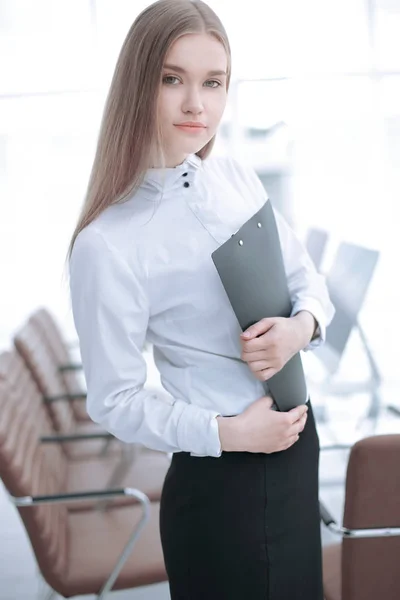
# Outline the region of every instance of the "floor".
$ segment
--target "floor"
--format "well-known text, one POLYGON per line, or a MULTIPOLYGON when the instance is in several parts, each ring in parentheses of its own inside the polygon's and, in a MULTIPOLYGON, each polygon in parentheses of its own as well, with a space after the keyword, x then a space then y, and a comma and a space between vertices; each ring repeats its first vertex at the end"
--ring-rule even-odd
MULTIPOLYGON (((0 600, 38 600, 38 589, 44 589, 43 581, 39 584, 35 560, 18 514, 11 504, 1 483, 0 484, 0 600)), ((387 404, 396 402, 395 390, 383 385, 381 389, 381 405, 378 418, 374 422, 364 419, 369 403, 369 397, 364 394, 354 395, 345 399, 331 396, 324 397, 324 405, 326 412, 326 421, 318 421, 321 446, 339 442, 351 444, 358 439, 374 433, 400 433, 400 420, 385 409, 387 404)), ((343 503, 343 487, 348 451, 321 451, 320 473, 321 497, 336 518, 340 522, 343 503)), ((166 600, 170 598, 167 583, 144 588, 111 593, 110 600, 166 600)), ((322 527, 323 545, 336 541, 335 537, 322 527)), ((85 596, 75 600, 92 600, 94 596, 85 596)), ((314 401, 316 413, 323 407, 314 401)), ((319 396, 314 392, 314 398, 319 396)))

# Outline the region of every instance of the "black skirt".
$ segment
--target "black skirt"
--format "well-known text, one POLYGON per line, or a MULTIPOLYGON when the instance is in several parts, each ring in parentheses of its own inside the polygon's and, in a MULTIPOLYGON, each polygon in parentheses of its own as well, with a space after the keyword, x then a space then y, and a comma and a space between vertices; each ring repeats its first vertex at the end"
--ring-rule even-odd
POLYGON ((297 442, 286 451, 271 454, 239 452, 223 452, 221 457, 193 457, 188 453, 174 453, 163 487, 160 516, 160 533, 172 600, 323 600, 321 546, 318 492, 319 441, 310 404, 305 428, 297 442))

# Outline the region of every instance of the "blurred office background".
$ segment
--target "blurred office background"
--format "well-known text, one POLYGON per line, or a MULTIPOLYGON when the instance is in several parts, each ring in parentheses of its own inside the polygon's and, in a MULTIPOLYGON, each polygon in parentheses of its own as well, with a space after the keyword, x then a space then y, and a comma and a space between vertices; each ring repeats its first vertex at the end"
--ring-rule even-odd
MULTIPOLYGON (((329 230, 331 246, 343 239, 381 250, 380 263, 363 317, 368 320, 368 331, 382 357, 382 366, 388 379, 396 376, 397 360, 390 343, 400 332, 396 319, 400 291, 396 283, 400 177, 400 6, 399 0, 306 0, 300 3, 290 0, 269 1, 249 0, 245 7, 225 0, 209 0, 225 24, 231 40, 233 55, 233 78, 229 103, 221 128, 216 152, 231 152, 254 165, 274 201, 303 237, 310 226, 329 230)), ((0 9, 1 76, 0 81, 0 245, 2 289, 0 343, 5 344, 14 328, 34 304, 47 304, 64 323, 70 323, 69 301, 63 271, 67 247, 83 200, 105 98, 119 49, 133 19, 148 2, 141 0, 39 0, 1 0, 0 9)))
MULTIPOLYGON (((354 375, 368 378, 369 365, 364 349, 371 351, 381 376, 379 406, 400 405, 398 356, 400 288, 398 284, 400 172, 400 0, 245 0, 207 0, 225 23, 233 51, 233 76, 228 104, 214 152, 221 154, 230 153, 253 165, 273 200, 305 242, 311 229, 327 232, 327 242, 320 269, 328 274, 340 243, 348 243, 380 254, 357 317, 368 343, 352 331, 340 363, 345 379, 354 375)), ((104 102, 119 49, 134 18, 150 1, 137 0, 0 0, 0 256, 1 274, 0 349, 5 349, 23 320, 38 306, 48 306, 69 338, 74 338, 67 283, 66 252, 85 193, 104 102)), ((328 404, 341 425, 333 427, 336 440, 344 430, 349 442, 378 426, 368 424, 368 394, 356 393, 345 400, 327 395, 315 399, 328 404)), ((400 430, 400 419, 383 420, 385 430, 400 430)), ((352 295, 352 272, 343 277, 340 285, 352 295)), ((20 580, 21 595, 0 594, 0 598, 31 598, 20 580)), ((307 368, 319 379, 318 363, 306 356, 307 368)), ((159 596, 150 594, 146 598, 167 598, 164 585, 159 596)), ((335 471, 337 462, 327 466, 335 471)), ((10 583, 18 570, 9 575, 10 583)))

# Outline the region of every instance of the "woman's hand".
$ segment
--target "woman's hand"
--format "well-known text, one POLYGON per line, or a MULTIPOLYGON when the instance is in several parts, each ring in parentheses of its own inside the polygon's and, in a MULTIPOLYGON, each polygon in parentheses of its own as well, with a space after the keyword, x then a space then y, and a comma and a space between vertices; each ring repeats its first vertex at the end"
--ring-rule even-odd
POLYGON ((242 413, 234 417, 217 417, 222 451, 242 451, 256 453, 271 453, 286 450, 296 442, 306 423, 308 407, 304 405, 295 408, 287 412, 280 412, 270 409, 273 403, 271 397, 264 396, 254 402, 242 413))
POLYGON ((255 377, 261 381, 266 381, 282 369, 285 364, 297 353, 307 345, 313 336, 316 326, 316 322, 312 314, 306 311, 302 311, 290 318, 276 317, 263 319, 250 327, 240 335, 240 339, 242 347, 241 359, 248 364, 255 377))

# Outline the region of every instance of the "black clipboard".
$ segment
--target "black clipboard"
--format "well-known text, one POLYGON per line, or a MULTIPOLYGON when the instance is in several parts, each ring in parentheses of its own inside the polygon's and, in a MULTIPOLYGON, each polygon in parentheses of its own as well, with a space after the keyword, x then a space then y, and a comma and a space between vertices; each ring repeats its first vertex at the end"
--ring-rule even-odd
MULTIPOLYGON (((276 316, 287 317, 291 316, 292 306, 286 276, 277 226, 271 203, 268 199, 260 210, 256 213, 229 239, 213 252, 211 256, 234 312, 243 331, 263 318, 276 316)), ((295 407, 307 403, 308 393, 300 353, 296 353, 278 373, 265 382, 267 393, 271 395, 275 403, 280 411, 288 411, 295 407)))

